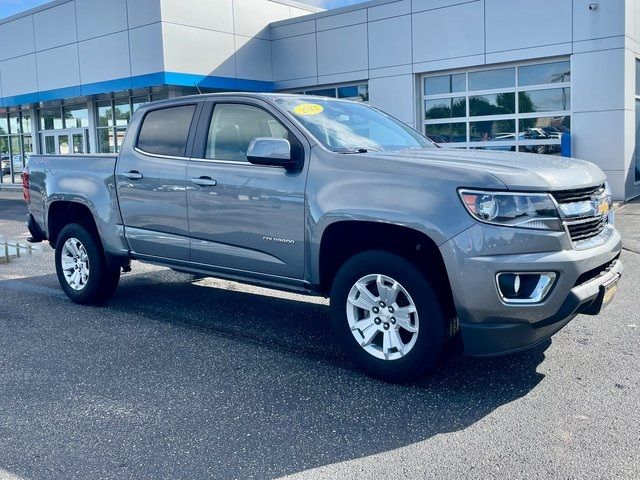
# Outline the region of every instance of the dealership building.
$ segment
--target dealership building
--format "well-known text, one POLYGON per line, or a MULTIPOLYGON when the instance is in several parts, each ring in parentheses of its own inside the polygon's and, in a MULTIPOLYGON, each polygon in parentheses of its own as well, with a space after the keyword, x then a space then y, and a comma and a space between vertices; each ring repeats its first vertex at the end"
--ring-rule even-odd
POLYGON ((376 0, 326 12, 290 0, 57 0, 0 21, 0 154, 2 158, 2 188, 18 183, 22 165, 31 153, 117 153, 132 113, 144 102, 202 92, 231 91, 268 91, 299 92, 365 101, 388 112, 446 147, 521 151, 558 155, 562 152, 597 163, 605 172, 617 200, 640 196, 640 132, 640 0, 376 0))

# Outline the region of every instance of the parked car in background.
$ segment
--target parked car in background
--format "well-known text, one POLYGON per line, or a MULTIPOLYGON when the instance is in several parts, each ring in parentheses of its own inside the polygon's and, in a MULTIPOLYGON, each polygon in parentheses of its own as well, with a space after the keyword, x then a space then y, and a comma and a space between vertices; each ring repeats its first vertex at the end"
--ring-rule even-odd
POLYGON ((32 156, 25 174, 25 196, 30 211, 26 221, 34 241, 48 240, 55 249, 56 270, 61 287, 72 301, 84 304, 101 303, 115 292, 122 271, 135 259, 182 270, 330 298, 333 330, 347 352, 366 372, 390 381, 413 380, 431 370, 451 339, 461 333, 466 354, 497 355, 531 347, 557 332, 578 314, 596 315, 613 299, 622 271, 620 234, 614 229, 611 196, 604 173, 593 163, 568 158, 438 148, 423 135, 378 110, 361 103, 324 98, 281 94, 215 94, 173 99, 143 106, 134 114, 119 155, 32 156))
POLYGON ((11 173, 10 172, 10 158, 8 155, 4 155, 0 157, 0 164, 1 170, 3 175, 11 173))

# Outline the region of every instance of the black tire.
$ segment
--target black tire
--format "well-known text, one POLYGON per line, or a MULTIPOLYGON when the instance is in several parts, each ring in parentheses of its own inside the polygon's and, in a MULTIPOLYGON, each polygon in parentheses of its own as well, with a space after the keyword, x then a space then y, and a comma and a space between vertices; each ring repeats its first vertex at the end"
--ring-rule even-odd
POLYGON ((56 270, 59 282, 64 292, 73 302, 85 305, 102 303, 115 292, 119 280, 120 270, 108 264, 103 249, 95 235, 83 225, 77 224, 69 224, 61 231, 56 240, 55 257, 56 270), (88 256, 89 274, 85 285, 79 290, 73 289, 66 279, 62 266, 63 249, 66 241, 73 237, 81 243, 88 256))
POLYGON ((333 283, 330 296, 332 324, 334 331, 345 350, 364 371, 370 375, 391 382, 410 382, 424 376, 435 367, 449 338, 450 326, 451 321, 446 319, 443 308, 427 276, 413 264, 401 256, 385 251, 372 250, 360 253, 350 258, 338 271, 333 283), (419 327, 416 341, 412 349, 401 358, 390 360, 380 359, 367 352, 356 340, 350 329, 347 314, 347 301, 350 290, 359 279, 372 274, 381 274, 392 278, 401 284, 412 298, 419 317, 419 327))

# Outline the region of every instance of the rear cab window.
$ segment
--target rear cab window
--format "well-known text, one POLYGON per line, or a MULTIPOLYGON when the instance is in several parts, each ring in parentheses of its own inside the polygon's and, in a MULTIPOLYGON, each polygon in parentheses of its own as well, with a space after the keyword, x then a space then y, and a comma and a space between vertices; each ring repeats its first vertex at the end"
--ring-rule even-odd
POLYGON ((186 153, 188 136, 196 108, 196 104, 189 104, 151 110, 145 116, 138 137, 136 145, 138 149, 150 154, 165 156, 184 157, 186 153))

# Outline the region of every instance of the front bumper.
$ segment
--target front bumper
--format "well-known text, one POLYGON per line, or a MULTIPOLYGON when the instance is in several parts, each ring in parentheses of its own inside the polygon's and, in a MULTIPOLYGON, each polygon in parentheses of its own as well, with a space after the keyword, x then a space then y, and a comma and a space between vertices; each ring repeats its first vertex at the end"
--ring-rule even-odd
POLYGON ((596 314, 602 301, 603 286, 620 277, 623 271, 622 263, 618 259, 622 247, 619 233, 612 228, 608 240, 600 246, 586 250, 574 250, 562 233, 513 230, 483 225, 476 225, 442 246, 441 250, 447 267, 465 351, 469 355, 499 355, 528 348, 549 338, 580 313, 596 314), (541 303, 520 305, 506 304, 500 299, 495 279, 496 273, 510 271, 529 272, 556 272, 557 279, 549 295, 541 303))

